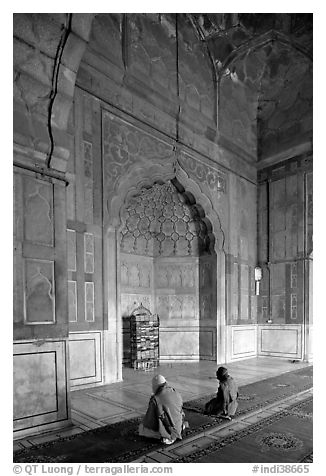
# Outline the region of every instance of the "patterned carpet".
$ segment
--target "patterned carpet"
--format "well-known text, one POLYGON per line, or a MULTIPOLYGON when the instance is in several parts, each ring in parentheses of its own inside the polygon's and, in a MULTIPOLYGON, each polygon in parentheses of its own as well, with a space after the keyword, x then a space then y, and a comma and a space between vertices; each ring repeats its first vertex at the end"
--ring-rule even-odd
MULTIPOLYGON (((186 448, 182 449, 184 455, 173 462, 208 463, 224 463, 228 462, 241 463, 287 463, 312 462, 313 421, 312 416, 313 404, 311 396, 302 402, 292 405, 285 410, 238 431, 227 437, 222 437, 202 448, 197 450, 189 449, 189 454, 185 454, 186 448)), ((218 431, 215 436, 219 436, 218 431)))
MULTIPOLYGON (((13 460, 20 463, 26 462, 70 463, 75 462, 92 463, 129 462, 149 452, 162 447, 161 443, 154 440, 149 440, 138 436, 137 431, 141 418, 136 418, 117 423, 76 435, 59 439, 15 452, 13 460)), ((244 414, 312 387, 312 366, 286 373, 280 376, 267 379, 241 387, 238 414, 244 414)), ((204 404, 213 396, 208 396, 188 402, 184 405, 186 416, 190 426, 185 436, 196 434, 204 430, 214 428, 226 420, 202 414, 204 404)))

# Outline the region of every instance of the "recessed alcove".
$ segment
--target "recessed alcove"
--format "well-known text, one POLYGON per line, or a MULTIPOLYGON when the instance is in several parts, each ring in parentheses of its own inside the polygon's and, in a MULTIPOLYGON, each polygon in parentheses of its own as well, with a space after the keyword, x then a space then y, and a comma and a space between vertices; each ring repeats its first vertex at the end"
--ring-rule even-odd
POLYGON ((160 352, 161 360, 197 360, 202 358, 211 359, 215 358, 216 326, 216 256, 214 250, 214 237, 212 227, 201 206, 195 200, 192 194, 186 191, 177 180, 173 179, 165 182, 156 182, 151 187, 143 188, 128 199, 121 213, 122 225, 120 231, 120 259, 121 309, 123 321, 123 363, 128 366, 130 357, 130 340, 129 317, 133 309, 141 303, 153 313, 158 313, 160 320, 160 352), (215 330, 211 330, 212 320, 215 324, 215 330))

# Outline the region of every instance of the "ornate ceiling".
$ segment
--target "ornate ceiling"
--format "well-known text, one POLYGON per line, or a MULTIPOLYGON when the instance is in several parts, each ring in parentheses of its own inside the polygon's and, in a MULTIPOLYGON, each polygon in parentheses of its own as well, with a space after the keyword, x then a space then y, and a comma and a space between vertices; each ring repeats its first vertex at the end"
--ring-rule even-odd
MULTIPOLYGON (((312 67, 313 45, 313 14, 266 14, 244 13, 218 14, 213 13, 201 14, 189 14, 188 18, 193 24, 201 41, 205 42, 219 77, 221 90, 230 92, 224 96, 236 96, 236 88, 245 87, 248 101, 243 101, 243 108, 239 108, 240 100, 229 105, 229 109, 241 116, 246 115, 257 127, 257 155, 259 159, 272 154, 277 150, 276 145, 282 143, 284 148, 294 146, 299 135, 303 141, 312 139, 312 67)), ((224 109, 228 115, 227 105, 224 109)))
MULTIPOLYGON (((175 113, 177 88, 180 100, 179 113, 180 119, 194 134, 225 146, 252 163, 275 156, 283 152, 308 145, 311 150, 313 95, 312 78, 313 14, 274 14, 235 13, 227 14, 209 13, 147 14, 14 14, 14 134, 16 147, 26 149, 26 160, 33 156, 33 160, 64 172, 70 152, 65 132, 74 95, 74 89, 80 63, 89 49, 99 47, 99 58, 104 56, 124 72, 121 87, 151 87, 155 92, 161 108, 172 117, 175 113), (130 76, 130 85, 125 79, 130 76)), ((108 73, 113 74, 113 68, 107 68, 108 73)), ((170 132, 168 123, 165 132, 170 132)))

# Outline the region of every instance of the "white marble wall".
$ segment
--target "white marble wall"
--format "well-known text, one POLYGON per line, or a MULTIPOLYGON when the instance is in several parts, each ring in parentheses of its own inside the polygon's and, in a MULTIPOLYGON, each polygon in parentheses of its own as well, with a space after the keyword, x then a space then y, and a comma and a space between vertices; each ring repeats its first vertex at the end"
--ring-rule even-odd
POLYGON ((257 354, 257 326, 255 325, 241 326, 243 325, 237 325, 233 326, 227 326, 227 361, 231 361, 243 359, 251 357, 255 357, 257 354))
POLYGON ((160 362, 182 361, 215 360, 216 358, 216 328, 210 327, 202 328, 193 326, 173 327, 160 327, 160 362))
POLYGON ((70 373, 70 384, 71 388, 97 383, 101 383, 103 380, 102 376, 103 372, 102 357, 103 353, 102 348, 102 332, 99 331, 87 332, 69 333, 69 351, 70 373))
POLYGON ((258 355, 270 356, 288 358, 299 359, 303 359, 302 325, 276 325, 273 324, 269 325, 258 325, 258 355))
POLYGON ((68 412, 68 402, 66 370, 66 341, 52 340, 54 341, 33 342, 16 342, 14 346, 13 369, 13 397, 14 407, 13 411, 14 423, 14 437, 18 438, 30 433, 35 432, 35 428, 40 426, 44 429, 68 425, 70 416, 68 412))

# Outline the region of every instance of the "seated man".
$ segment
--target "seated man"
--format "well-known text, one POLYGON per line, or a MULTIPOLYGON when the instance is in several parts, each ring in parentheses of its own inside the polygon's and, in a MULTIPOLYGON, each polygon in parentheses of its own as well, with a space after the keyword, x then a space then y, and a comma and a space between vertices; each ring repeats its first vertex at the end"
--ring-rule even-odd
POLYGON ((153 393, 150 399, 147 411, 142 423, 139 427, 139 435, 151 438, 162 439, 163 443, 168 444, 174 443, 176 439, 182 439, 182 431, 184 428, 183 419, 184 421, 184 413, 182 409, 183 403, 181 395, 173 388, 168 385, 165 378, 161 375, 156 375, 152 380, 152 387, 153 393))
POLYGON ((238 406, 237 397, 238 399, 238 387, 234 380, 228 373, 227 369, 224 367, 219 367, 216 373, 216 376, 219 381, 219 385, 216 397, 209 401, 205 406, 205 414, 212 414, 223 417, 229 419, 234 415, 238 406))

